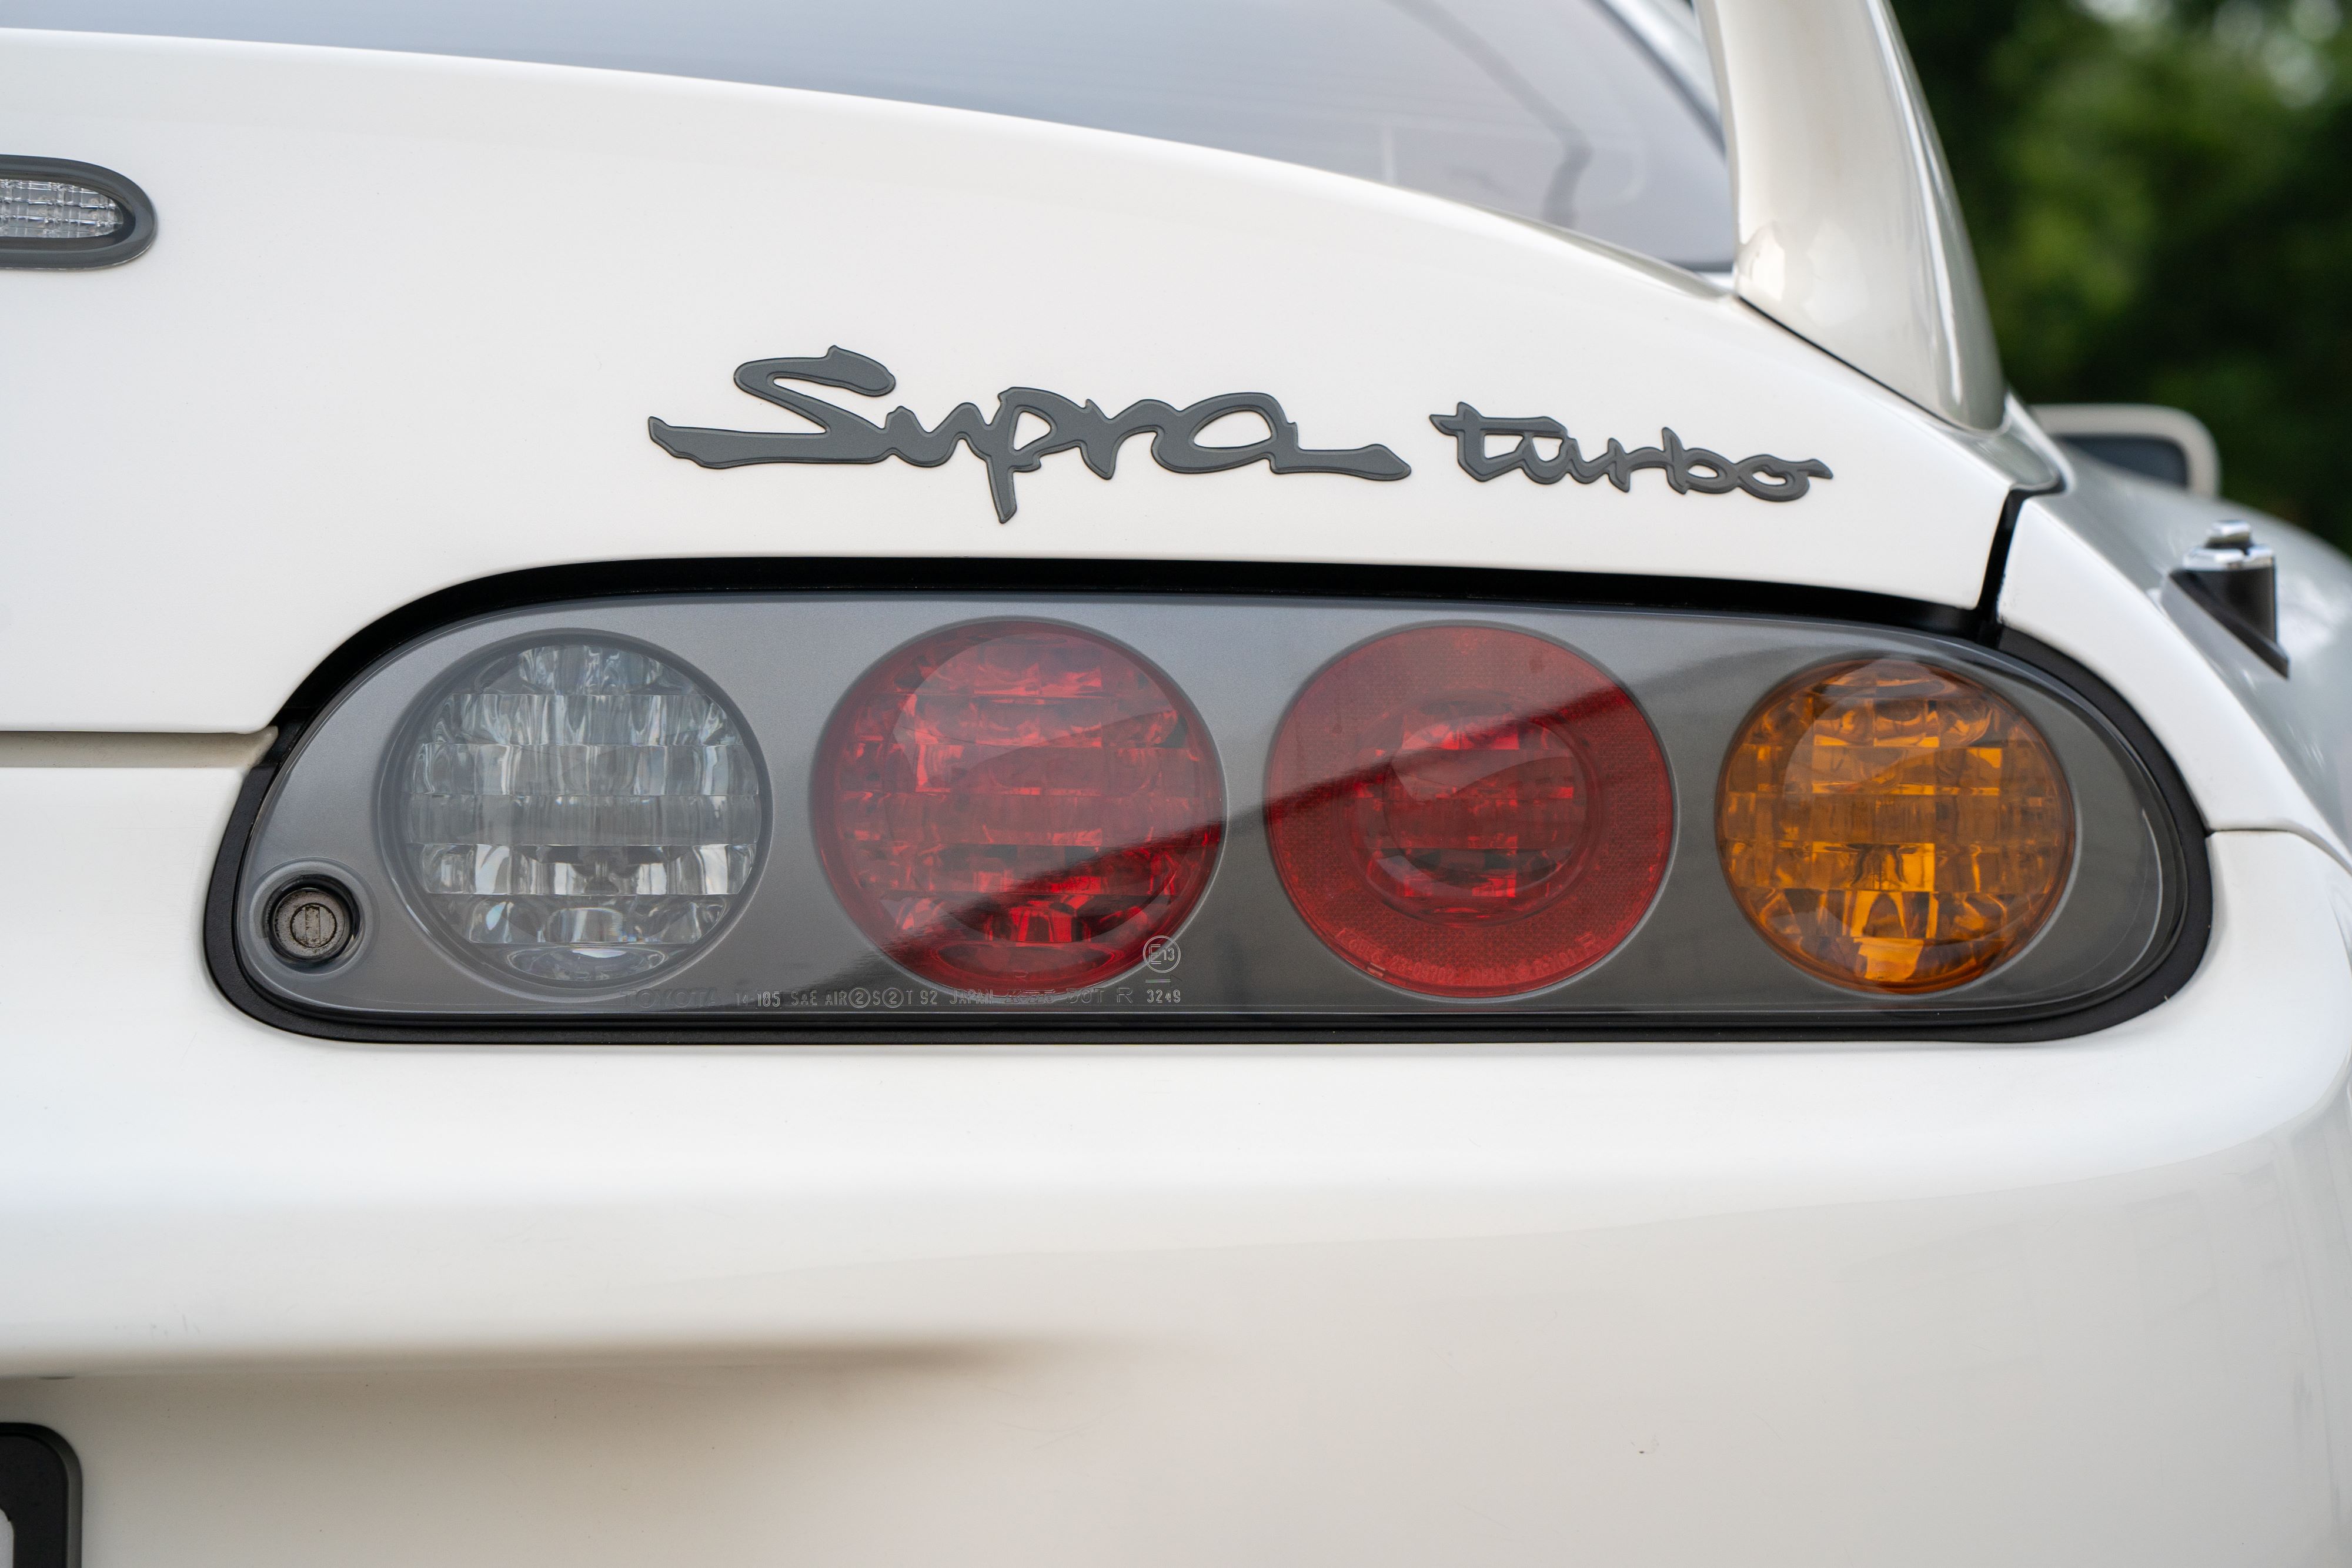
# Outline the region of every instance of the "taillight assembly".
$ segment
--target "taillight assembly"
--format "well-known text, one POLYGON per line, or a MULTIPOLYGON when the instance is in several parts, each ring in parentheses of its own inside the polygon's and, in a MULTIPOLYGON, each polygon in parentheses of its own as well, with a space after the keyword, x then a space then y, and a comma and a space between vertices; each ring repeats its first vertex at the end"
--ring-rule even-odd
POLYGON ((614 594, 462 619, 375 657, 251 777, 216 877, 207 946, 222 988, 253 1013, 290 1028, 360 1039, 1233 1040, 2060 1033, 2147 1003, 2195 961, 2208 907, 2193 807, 2129 713, 2011 652, 1908 627, 1745 613, 1314 592, 858 591, 614 594))

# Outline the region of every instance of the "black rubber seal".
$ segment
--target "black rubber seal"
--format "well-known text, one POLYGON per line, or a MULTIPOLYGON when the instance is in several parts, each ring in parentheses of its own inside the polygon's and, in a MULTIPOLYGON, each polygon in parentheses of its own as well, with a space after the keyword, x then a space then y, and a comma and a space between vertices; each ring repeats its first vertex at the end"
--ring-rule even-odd
POLYGON ((1988 552, 1986 570, 1973 615, 1976 640, 1987 646, 1996 645, 2002 630, 1998 616, 1999 601, 2004 585, 2007 564, 2023 506, 2035 497, 2061 492, 2063 483, 2054 480, 2047 486, 2012 488, 2004 501, 1988 552))
POLYGON ((134 260, 152 246, 159 230, 154 206, 145 192, 123 175, 96 165, 62 159, 0 155, 0 177, 52 181, 95 189, 115 201, 123 211, 127 221, 113 233, 101 237, 78 240, 0 239, 0 268, 64 270, 110 267, 134 260))
POLYGON ((2282 643, 2221 594, 2207 574, 2179 569, 2169 574, 2169 580, 2225 629, 2230 632, 2282 677, 2291 676, 2291 660, 2282 643))
POLYGON ((433 1044, 922 1044, 927 1045, 1450 1043, 1940 1041, 2001 1043, 2063 1039, 2107 1028, 2162 1004, 2197 970, 2210 937, 2212 889, 2204 824, 2180 773, 2158 740, 2122 698, 2090 672, 2029 637, 1986 626, 1979 612, 1886 596, 1780 584, 1528 571, 1277 563, 769 558, 614 563, 532 570, 453 587, 392 612, 345 643, 305 679, 277 716, 278 737, 244 781, 211 877, 203 927, 206 966, 223 997, 255 1019, 297 1033, 340 1041, 433 1044), (1709 611, 1781 620, 1837 620, 1978 642, 2046 674, 2112 724, 2152 778, 2185 873, 2162 914, 2162 956, 2126 985, 2061 1006, 1957 1009, 1916 1005, 1851 1010, 1814 1019, 1656 1012, 1636 1019, 1493 1013, 1287 1015, 1278 1022, 1217 1018, 1150 1023, 1036 1015, 944 1028, 847 1019, 780 1022, 743 1016, 682 1021, 675 1016, 543 1021, 500 1014, 388 1019, 295 1007, 258 988, 236 956, 235 905, 247 846, 277 774, 308 727, 341 690, 394 651, 452 623, 557 601, 680 594, 830 591, 1131 594, 1373 600, 1709 611))
POLYGON ((14 1531, 14 1568, 79 1568, 81 1558, 82 1479, 79 1459, 70 1445, 54 1430, 36 1425, 0 1423, 0 1510, 14 1531))

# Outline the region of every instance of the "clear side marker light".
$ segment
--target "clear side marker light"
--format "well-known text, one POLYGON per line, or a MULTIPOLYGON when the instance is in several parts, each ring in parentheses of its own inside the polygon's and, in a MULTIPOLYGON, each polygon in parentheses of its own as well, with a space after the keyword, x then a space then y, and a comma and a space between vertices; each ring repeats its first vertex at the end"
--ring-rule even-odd
POLYGON ((152 242, 156 228, 152 205, 135 184, 109 170, 64 160, 0 156, 0 267, 60 269, 111 267, 134 258, 152 242))
POLYGON ((401 867, 415 905, 456 952, 512 976, 568 988, 618 984, 677 966, 710 939, 749 887, 765 835, 765 804, 759 766, 742 725, 717 695, 663 656, 637 647, 564 639, 509 649, 467 669, 432 702, 395 755, 390 802, 401 867))
POLYGON ((62 182, 0 176, 0 238, 18 240, 67 241, 102 239, 119 231, 128 219, 122 206, 104 192, 62 182))

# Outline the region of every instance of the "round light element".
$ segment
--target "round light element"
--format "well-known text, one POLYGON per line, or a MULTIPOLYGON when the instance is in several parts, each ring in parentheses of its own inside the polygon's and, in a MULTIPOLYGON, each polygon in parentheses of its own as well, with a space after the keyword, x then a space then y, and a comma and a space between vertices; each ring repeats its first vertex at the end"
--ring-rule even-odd
POLYGON ((350 899, 341 889, 320 883, 303 883, 280 894, 272 904, 266 922, 273 946, 280 957, 290 964, 320 966, 341 955, 351 945, 356 930, 350 899))
POLYGON ((1269 762, 1266 812, 1270 848, 1286 889, 1302 917, 1339 956, 1375 977, 1416 993, 1466 998, 1515 995, 1556 984, 1597 962, 1633 932, 1656 894, 1668 860, 1674 819, 1669 777, 1657 738, 1628 694, 1593 665, 1560 644, 1523 632, 1484 626, 1429 626, 1388 634, 1340 656, 1306 686, 1284 720, 1269 762))
POLYGON ((812 799, 818 842, 833 886, 845 911, 872 942, 908 970, 943 987, 998 997, 1055 995, 1110 979, 1143 961, 1149 943, 1179 928, 1209 882, 1223 831, 1223 793, 1219 762, 1203 724, 1173 683, 1134 653, 1090 632, 1056 624, 1007 620, 968 624, 929 636, 888 656, 864 675, 837 709, 819 752, 812 799))
POLYGON ((1784 685, 1757 710, 1727 760, 1718 797, 1718 843, 1727 881, 1748 919, 1786 958, 1814 974, 1845 986, 1896 993, 1941 990, 1980 977, 2026 944, 2057 904, 2072 869, 2075 815, 2063 775, 2045 739, 2014 706, 1968 675, 1903 658, 1885 658, 1814 669, 1784 685))
POLYGON ((759 766, 740 720, 717 695, 661 654, 632 646, 568 637, 509 649, 470 666, 430 702, 394 759, 392 833, 401 868, 426 920, 457 951, 508 975, 569 988, 631 981, 680 963, 710 938, 748 889, 763 840, 765 815, 759 766))

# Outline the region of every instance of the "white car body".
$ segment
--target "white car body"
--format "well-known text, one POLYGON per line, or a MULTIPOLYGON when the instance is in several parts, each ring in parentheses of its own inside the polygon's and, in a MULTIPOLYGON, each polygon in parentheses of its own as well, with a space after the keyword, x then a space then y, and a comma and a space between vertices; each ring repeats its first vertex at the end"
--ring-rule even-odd
POLYGON ((106 272, 3 271, 0 789, 13 894, 0 903, 0 1418, 54 1427, 81 1457, 89 1568, 546 1563, 1353 1563, 2314 1564, 2352 1551, 2352 565, 2279 523, 2281 679, 2165 579, 2229 507, 2074 463, 2012 402, 2000 431, 1969 432, 1778 324, 1748 291, 1440 199, 1233 153, 947 109, 620 72, 285 46, 0 32, 0 144, 130 172, 163 214, 153 252, 106 272), (2105 1030, 2033 1042, 840 1048, 393 1045, 306 1040, 247 1017, 208 978, 199 924, 233 803, 289 694, 370 623, 456 584, 569 562, 839 556, 1472 566, 1786 585, 1991 612, 2119 693, 2177 763, 2209 831, 2213 924, 2200 967, 2168 1000, 2105 1030), (1000 524, 976 462, 708 472, 648 443, 644 422, 742 423, 736 362, 835 344, 886 361, 923 417, 1024 384, 1105 404, 1266 387, 1316 445, 1387 442, 1415 469, 1400 483, 1045 462, 1000 524), (1470 478, 1428 420, 1461 400, 1647 442, 1664 426, 1722 452, 1819 455, 1836 471, 1799 506, 1470 478))

